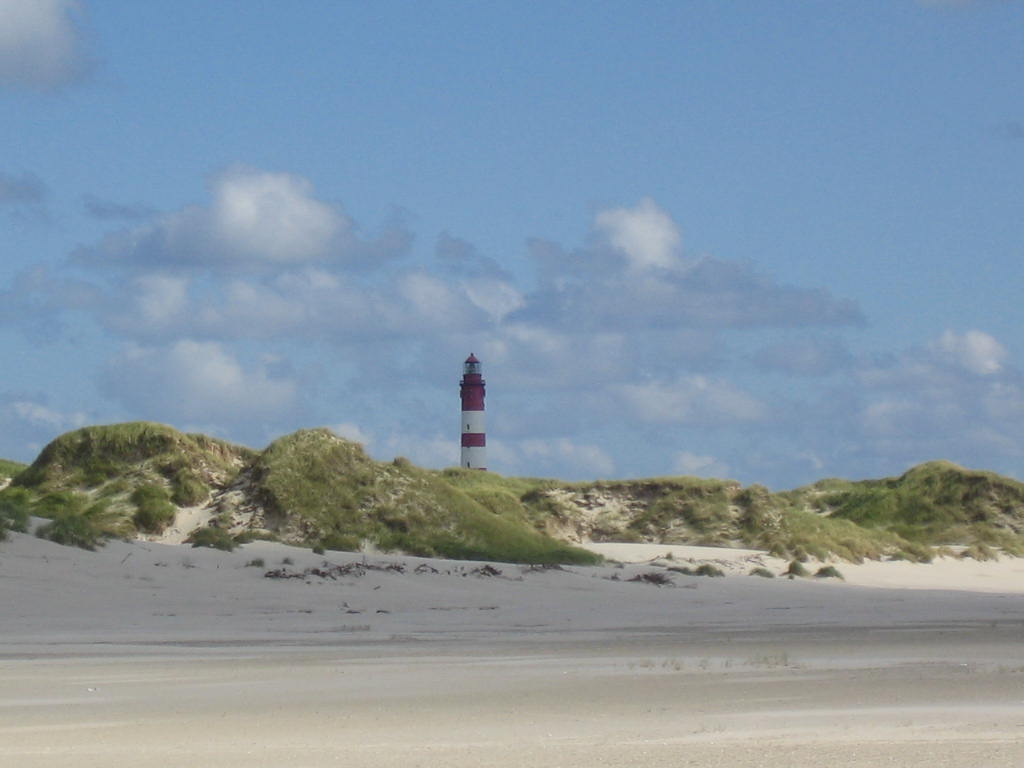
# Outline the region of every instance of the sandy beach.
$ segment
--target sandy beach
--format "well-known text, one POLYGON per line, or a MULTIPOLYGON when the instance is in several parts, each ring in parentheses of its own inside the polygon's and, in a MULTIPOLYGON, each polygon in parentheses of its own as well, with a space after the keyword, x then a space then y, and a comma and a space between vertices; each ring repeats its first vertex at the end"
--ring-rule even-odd
POLYGON ((614 564, 553 569, 328 552, 327 557, 273 543, 255 542, 230 553, 149 542, 112 542, 95 553, 63 547, 20 533, 0 545, 0 708, 0 764, 15 766, 391 766, 787 766, 814 761, 831 766, 1016 766, 1024 763, 1024 561, 1008 559, 985 563, 946 558, 929 565, 895 563, 839 564, 846 581, 749 577, 753 563, 780 573, 784 564, 755 551, 596 545, 614 564), (725 578, 687 576, 662 566, 719 562, 725 578), (649 574, 668 576, 662 587, 647 580, 649 574))

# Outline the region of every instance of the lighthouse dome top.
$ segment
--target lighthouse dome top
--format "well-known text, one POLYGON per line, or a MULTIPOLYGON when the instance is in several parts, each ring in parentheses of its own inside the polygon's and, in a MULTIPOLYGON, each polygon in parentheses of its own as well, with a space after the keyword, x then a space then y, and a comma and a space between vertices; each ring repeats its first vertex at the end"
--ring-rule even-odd
POLYGON ((464 374, 481 374, 481 363, 475 355, 471 353, 464 363, 464 374))

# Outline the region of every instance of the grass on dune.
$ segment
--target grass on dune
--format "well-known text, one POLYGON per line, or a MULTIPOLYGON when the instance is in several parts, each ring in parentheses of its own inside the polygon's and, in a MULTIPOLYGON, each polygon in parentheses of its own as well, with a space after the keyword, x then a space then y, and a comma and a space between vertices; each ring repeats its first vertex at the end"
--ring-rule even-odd
POLYGON ((350 544, 366 541, 385 549, 396 549, 419 555, 539 563, 562 562, 595 562, 598 557, 554 540, 530 528, 501 497, 501 482, 492 478, 467 481, 469 492, 448 481, 446 475, 421 469, 400 458, 387 464, 370 460, 359 445, 341 439, 324 429, 302 430, 272 443, 254 465, 265 503, 282 520, 299 527, 305 539, 319 541, 324 548, 335 548, 339 541, 350 544), (472 492, 490 494, 492 507, 473 499, 472 492))
POLYGON ((804 510, 787 510, 778 529, 759 539, 758 543, 779 556, 805 559, 810 556, 823 561, 831 556, 852 562, 861 562, 867 559, 876 559, 898 554, 904 559, 926 562, 932 558, 931 549, 918 543, 908 541, 889 531, 862 527, 848 520, 825 516, 804 510))
POLYGON ((119 514, 113 513, 106 501, 93 499, 88 494, 72 491, 56 491, 43 494, 37 494, 20 487, 9 487, 0 491, 0 539, 5 538, 7 531, 27 532, 30 516, 50 518, 48 522, 36 529, 36 535, 61 544, 76 546, 91 550, 101 545, 109 538, 128 535, 130 531, 119 514))
POLYGON ((111 511, 109 504, 103 500, 93 500, 84 494, 64 491, 51 493, 38 499, 33 506, 33 513, 50 518, 48 522, 36 529, 36 535, 59 544, 74 546, 93 551, 109 538, 126 537, 129 533, 121 516, 111 511))
POLYGON ((0 491, 0 540, 5 539, 8 531, 26 532, 31 513, 33 495, 24 489, 8 488, 0 491))
POLYGON ((506 519, 522 521, 539 530, 543 529, 548 510, 543 505, 537 503, 541 496, 541 491, 555 487, 558 481, 546 479, 519 477, 507 477, 491 472, 452 467, 439 473, 442 479, 488 510, 506 519))
POLYGON ((17 475, 27 467, 27 465, 13 461, 4 459, 0 459, 0 480, 14 477, 17 475))
POLYGON ((133 520, 139 530, 151 533, 159 533, 175 520, 176 507, 172 504, 168 493, 162 486, 154 484, 145 484, 136 487, 129 498, 136 508, 133 520))
POLYGON ((217 500, 220 529, 249 524, 253 533, 327 549, 357 550, 366 544, 424 555, 539 563, 596 561, 598 557, 558 540, 628 541, 762 547, 797 562, 833 557, 854 562, 885 557, 927 562, 941 545, 962 545, 980 559, 992 551, 1024 555, 1024 483, 940 461, 920 465, 897 477, 860 481, 832 479, 776 494, 761 486, 743 487, 735 481, 687 477, 666 477, 574 483, 541 478, 520 478, 457 468, 436 471, 420 469, 401 457, 389 462, 373 461, 359 446, 323 429, 302 430, 276 440, 261 453, 148 421, 77 429, 52 441, 29 467, 0 460, 0 479, 12 478, 10 487, 0 491, 0 532, 22 529, 29 514, 52 518, 47 535, 95 546, 108 536, 161 531, 181 508, 217 500), (237 522, 256 518, 233 514, 240 509, 265 513, 258 524, 237 522), (224 500, 244 488, 242 502, 224 500), (232 495, 212 496, 233 487, 232 495))
POLYGON ((236 475, 243 460, 255 454, 251 450, 202 435, 182 433, 169 426, 147 422, 134 422, 78 429, 60 436, 47 445, 34 462, 14 477, 10 490, 21 489, 31 492, 35 501, 33 514, 54 518, 54 531, 74 528, 84 534, 89 524, 95 524, 101 531, 99 538, 93 537, 93 546, 109 531, 129 535, 135 531, 158 533, 173 521, 177 507, 197 504, 209 497, 213 482, 227 480, 236 475), (78 496, 88 501, 85 507, 104 510, 84 516, 78 496), (55 508, 52 499, 67 499, 66 508, 55 508))
POLYGON ((463 559, 495 560, 526 563, 564 563, 587 564, 599 562, 601 558, 594 554, 551 539, 519 520, 511 519, 483 505, 461 490, 427 476, 423 480, 433 485, 432 492, 444 512, 419 531, 394 532, 383 539, 382 544, 406 551, 463 559))
POLYGON ((236 459, 253 455, 251 450, 203 435, 182 433, 166 425, 147 422, 133 422, 122 424, 87 427, 64 434, 47 445, 36 460, 15 478, 14 485, 42 490, 60 487, 98 488, 109 482, 130 476, 133 470, 145 470, 170 482, 185 486, 195 482, 194 467, 199 467, 211 474, 237 472, 236 459))
POLYGON ((1024 514, 1024 483, 989 472, 964 469, 949 462, 937 461, 916 466, 899 477, 856 482, 832 479, 789 493, 809 499, 811 508, 823 515, 823 519, 850 522, 865 531, 893 536, 904 552, 921 552, 934 545, 976 543, 997 546, 1012 554, 1024 552, 1024 514))

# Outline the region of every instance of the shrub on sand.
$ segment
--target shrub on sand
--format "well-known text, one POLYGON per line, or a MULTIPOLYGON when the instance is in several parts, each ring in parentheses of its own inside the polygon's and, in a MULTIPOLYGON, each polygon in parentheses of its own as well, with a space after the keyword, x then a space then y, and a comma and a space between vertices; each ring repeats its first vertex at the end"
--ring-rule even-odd
POLYGON ((970 558, 980 562, 999 559, 995 551, 984 543, 975 543, 964 549, 960 554, 960 558, 970 558))
POLYGON ((8 530, 23 532, 27 530, 31 504, 31 494, 23 488, 8 488, 0 492, 0 541, 4 538, 8 530))
POLYGON ((714 565, 709 563, 703 563, 695 569, 694 574, 699 576, 716 577, 724 577, 725 573, 721 569, 714 565))
POLYGON ((36 536, 64 545, 75 546, 91 551, 102 545, 105 539, 116 535, 115 524, 105 501, 99 501, 87 506, 87 501, 82 497, 77 497, 74 502, 62 509, 55 511, 51 520, 36 530, 36 536))
POLYGON ((182 469, 177 471, 171 480, 172 500, 175 504, 182 506, 194 506, 206 499, 210 493, 209 489, 194 472, 188 469, 182 469))
POLYGON ((815 573, 815 577, 820 578, 836 578, 843 580, 844 578, 839 570, 830 565, 821 568, 815 573))
POLYGON ((235 547, 237 543, 231 535, 224 529, 212 527, 197 529, 188 537, 187 542, 192 544, 193 548, 198 547, 205 547, 219 549, 225 551, 232 551, 235 547))
POLYGON ((785 574, 794 577, 805 577, 809 575, 809 572, 803 564, 797 560, 792 560, 785 574))
POLYGON ((150 533, 159 533, 174 521, 176 513, 176 509, 171 503, 165 488, 155 484, 145 484, 138 487, 132 492, 130 499, 137 509, 132 520, 140 530, 150 533))

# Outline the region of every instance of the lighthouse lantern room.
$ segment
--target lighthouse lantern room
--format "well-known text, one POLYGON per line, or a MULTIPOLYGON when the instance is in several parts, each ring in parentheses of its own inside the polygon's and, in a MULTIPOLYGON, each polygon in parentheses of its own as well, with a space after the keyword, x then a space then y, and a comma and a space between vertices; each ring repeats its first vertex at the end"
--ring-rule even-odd
POLYGON ((471 353, 464 363, 464 371, 460 384, 461 406, 461 466, 465 468, 486 470, 486 443, 484 413, 485 383, 482 374, 480 361, 471 353))

